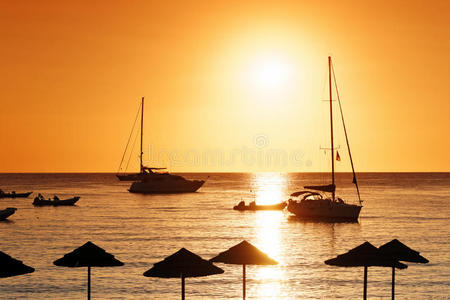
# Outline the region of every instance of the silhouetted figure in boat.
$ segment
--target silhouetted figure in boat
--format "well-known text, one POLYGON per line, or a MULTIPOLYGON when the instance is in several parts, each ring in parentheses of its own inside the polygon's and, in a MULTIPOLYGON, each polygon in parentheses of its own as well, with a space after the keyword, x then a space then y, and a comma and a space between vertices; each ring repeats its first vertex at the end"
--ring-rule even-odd
POLYGON ((59 197, 56 196, 56 194, 53 198, 54 201, 60 201, 59 197))

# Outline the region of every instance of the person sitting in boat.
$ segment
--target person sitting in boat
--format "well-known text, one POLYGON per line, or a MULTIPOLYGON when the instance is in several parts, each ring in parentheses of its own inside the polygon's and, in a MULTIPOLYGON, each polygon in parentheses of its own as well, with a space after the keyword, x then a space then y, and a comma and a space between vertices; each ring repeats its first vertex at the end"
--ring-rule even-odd
POLYGON ((59 197, 56 196, 56 194, 53 198, 54 201, 60 201, 59 197))
POLYGON ((17 193, 14 191, 13 190, 11 194, 14 195, 17 193))
POLYGON ((44 198, 42 194, 40 193, 39 192, 37 198, 40 200, 44 200, 44 198))

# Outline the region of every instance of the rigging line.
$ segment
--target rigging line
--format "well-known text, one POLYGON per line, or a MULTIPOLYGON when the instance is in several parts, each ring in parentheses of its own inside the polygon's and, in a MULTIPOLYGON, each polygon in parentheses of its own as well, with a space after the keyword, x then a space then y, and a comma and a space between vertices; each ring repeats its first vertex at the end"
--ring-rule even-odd
MULTIPOLYGON (((123 161, 125 157, 128 147, 130 141, 135 127, 136 126, 137 118, 138 118, 141 107, 141 103, 138 110, 138 111, 136 115, 135 120, 133 124, 132 129, 129 136, 124 153, 123 154, 119 167, 118 172, 119 173, 121 169, 123 161)), ((127 169, 126 167, 125 172, 127 169)), ((128 164, 127 165, 128 167, 128 164)))
POLYGON ((350 160, 353 174, 353 180, 352 180, 356 187, 359 203, 361 206, 362 202, 360 195, 359 188, 359 187, 357 182, 355 170, 350 148, 348 137, 344 120, 342 107, 339 95, 339 93, 336 78, 334 70, 333 64, 331 64, 331 67, 337 96, 341 117, 342 122, 348 150, 350 160))
POLYGON ((134 139, 133 144, 131 149, 129 158, 127 162, 126 169, 127 171, 130 162, 131 160, 132 155, 136 144, 136 142, 138 135, 139 135, 137 130, 136 129, 136 134, 134 139))

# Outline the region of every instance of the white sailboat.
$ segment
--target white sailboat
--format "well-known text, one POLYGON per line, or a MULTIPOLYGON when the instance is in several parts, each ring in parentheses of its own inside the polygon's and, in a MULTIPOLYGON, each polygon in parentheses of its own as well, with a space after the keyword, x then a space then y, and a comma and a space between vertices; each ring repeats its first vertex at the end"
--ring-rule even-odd
POLYGON ((359 201, 359 205, 346 203, 344 200, 336 196, 335 173, 334 156, 335 154, 333 130, 333 110, 332 73, 332 66, 331 57, 328 57, 329 85, 330 120, 331 154, 331 183, 326 185, 304 186, 305 190, 297 192, 291 194, 292 197, 297 197, 302 198, 297 200, 289 199, 288 203, 287 210, 300 218, 329 221, 327 220, 334 220, 357 221, 362 207, 362 203, 360 195, 349 144, 339 96, 337 93, 337 98, 339 105, 341 117, 353 174, 353 182, 355 185, 359 201))

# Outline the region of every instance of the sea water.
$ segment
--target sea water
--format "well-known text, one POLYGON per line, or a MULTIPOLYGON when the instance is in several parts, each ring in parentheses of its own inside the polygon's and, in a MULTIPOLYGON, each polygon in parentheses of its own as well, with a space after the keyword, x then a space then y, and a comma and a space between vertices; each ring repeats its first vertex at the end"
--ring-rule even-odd
MULTIPOLYGON (((182 174, 189 179, 209 179, 197 193, 166 195, 141 195, 128 193, 129 182, 119 182, 113 174, 0 174, 0 188, 6 191, 35 192, 27 199, 0 199, 0 209, 15 207, 19 209, 6 221, 0 222, 0 250, 36 269, 32 274, 0 279, 0 299, 86 299, 87 268, 56 267, 52 262, 90 240, 126 264, 122 267, 92 268, 92 299, 180 299, 181 279, 146 278, 142 274, 157 262, 184 247, 207 260, 245 239, 279 262, 274 266, 247 266, 247 299, 361 299, 363 291, 363 268, 342 268, 325 265, 324 261, 368 241, 377 246, 396 238, 429 259, 429 264, 407 263, 409 268, 396 271, 396 299, 448 299, 450 292, 450 173, 362 173, 359 178, 363 207, 358 223, 323 223, 298 220, 287 211, 238 212, 231 208, 241 200, 248 202, 254 200, 259 204, 269 204, 287 200, 290 193, 300 190, 303 185, 328 183, 328 174, 238 173, 204 174, 182 174), (61 199, 76 196, 82 197, 74 207, 33 207, 32 199, 38 192, 48 197, 58 195, 61 199)), ((186 299, 242 299, 242 266, 217 264, 226 273, 205 277, 186 279, 186 299)), ((368 273, 368 295, 370 299, 391 299, 391 268, 370 267, 368 273)), ((351 182, 351 174, 337 174, 338 194, 345 200, 356 201, 356 194, 351 182)))

